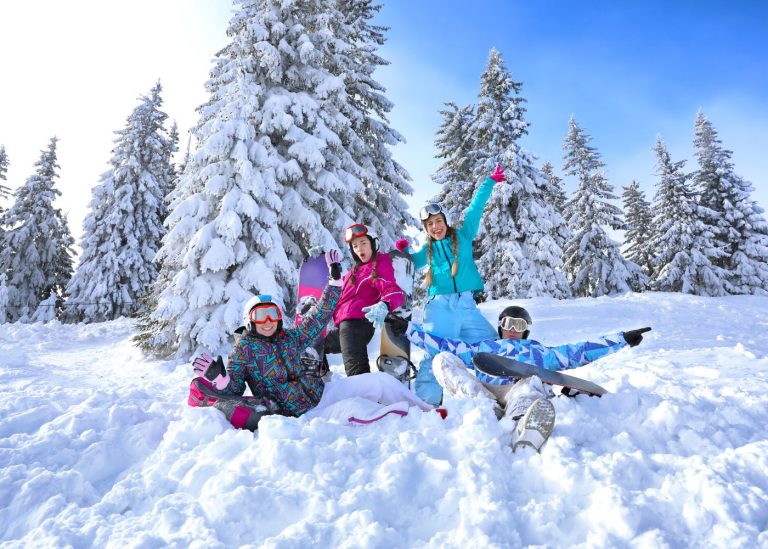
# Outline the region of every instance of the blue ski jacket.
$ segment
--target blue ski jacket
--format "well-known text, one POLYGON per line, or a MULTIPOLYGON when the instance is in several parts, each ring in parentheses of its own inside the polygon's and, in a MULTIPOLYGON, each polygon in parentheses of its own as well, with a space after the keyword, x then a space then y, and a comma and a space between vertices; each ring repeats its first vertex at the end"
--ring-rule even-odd
MULTIPOLYGON (((444 294, 460 293, 466 291, 483 290, 484 286, 473 257, 472 242, 478 231, 483 212, 495 185, 495 181, 489 177, 478 188, 472 201, 466 211, 462 226, 456 230, 458 241, 458 270, 455 277, 451 277, 451 266, 454 260, 452 240, 449 236, 432 243, 432 283, 427 291, 429 296, 444 294)), ((420 269, 427 266, 427 245, 416 252, 410 252, 413 258, 415 269, 420 269)))
POLYGON ((437 336, 423 330, 413 323, 409 323, 406 335, 411 342, 434 355, 440 352, 449 352, 459 357, 469 369, 473 371, 479 380, 493 385, 505 385, 513 382, 510 378, 494 377, 475 370, 472 359, 475 354, 482 352, 491 353, 555 371, 574 368, 585 365, 628 346, 621 332, 579 343, 548 347, 534 340, 501 339, 493 340, 485 340, 472 344, 459 340, 437 336))

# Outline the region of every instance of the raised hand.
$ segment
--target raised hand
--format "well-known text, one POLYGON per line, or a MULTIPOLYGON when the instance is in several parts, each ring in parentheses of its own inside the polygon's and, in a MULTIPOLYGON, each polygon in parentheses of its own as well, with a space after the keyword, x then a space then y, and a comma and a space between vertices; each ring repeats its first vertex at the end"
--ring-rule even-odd
POLYGON ((506 181, 504 171, 498 163, 495 169, 495 170, 490 176, 491 179, 498 183, 506 181))
POLYGON ((380 328, 384 325, 384 320, 389 312, 389 306, 384 302, 379 302, 371 306, 361 308, 365 313, 365 318, 371 322, 375 328, 380 328))
POLYGON ((404 238, 400 238, 402 239, 398 239, 395 243, 395 247, 401 252, 405 252, 405 251, 409 246, 410 245, 408 240, 404 238))
POLYGON ((643 338, 642 334, 646 332, 651 331, 652 327, 646 327, 637 329, 624 332, 623 336, 626 342, 632 347, 639 345, 643 338))
POLYGON ((221 355, 215 361, 208 353, 204 353, 201 357, 196 358, 193 362, 193 370, 197 376, 205 378, 212 383, 217 389, 222 390, 229 384, 230 378, 224 365, 221 355))
POLYGON ((325 253, 325 258, 329 271, 329 284, 335 286, 342 286, 342 273, 339 252, 335 249, 331 249, 325 253))

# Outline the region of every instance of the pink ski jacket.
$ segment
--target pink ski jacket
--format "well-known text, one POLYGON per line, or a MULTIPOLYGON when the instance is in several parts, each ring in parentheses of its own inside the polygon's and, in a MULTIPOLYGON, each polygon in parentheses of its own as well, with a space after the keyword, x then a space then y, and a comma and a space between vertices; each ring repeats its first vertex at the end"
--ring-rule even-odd
POLYGON ((361 308, 370 306, 380 301, 387 303, 391 312, 404 303, 405 299, 405 292, 396 284, 394 270, 391 260, 387 254, 377 252, 376 256, 367 263, 358 266, 353 286, 350 279, 353 269, 346 273, 343 278, 343 289, 333 316, 334 322, 337 326, 344 320, 364 318, 365 314, 361 308), (376 279, 372 278, 373 263, 376 263, 376 279))

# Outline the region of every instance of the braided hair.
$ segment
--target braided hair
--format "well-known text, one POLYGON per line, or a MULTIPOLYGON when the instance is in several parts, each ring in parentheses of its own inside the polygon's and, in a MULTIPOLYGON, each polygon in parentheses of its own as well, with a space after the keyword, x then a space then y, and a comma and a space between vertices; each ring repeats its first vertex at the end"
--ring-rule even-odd
MULTIPOLYGON (((378 261, 378 248, 374 239, 369 234, 364 235, 371 241, 372 253, 371 261, 373 262, 371 273, 371 278, 374 280, 378 279, 377 267, 378 261)), ((355 277, 359 268, 363 263, 354 251, 350 241, 349 246, 350 251, 355 263, 354 267, 350 275, 349 280, 351 285, 355 285, 355 277)))

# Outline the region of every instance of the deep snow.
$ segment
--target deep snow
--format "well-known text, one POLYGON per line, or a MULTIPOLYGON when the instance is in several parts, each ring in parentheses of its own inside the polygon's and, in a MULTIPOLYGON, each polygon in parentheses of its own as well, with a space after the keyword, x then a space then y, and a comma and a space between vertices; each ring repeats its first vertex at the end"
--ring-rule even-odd
MULTIPOLYGON (((267 418, 257 434, 232 429, 217 410, 188 408, 185 401, 192 370, 188 362, 147 360, 130 342, 134 325, 127 319, 93 325, 0 324, 0 537, 3 547, 311 547, 515 547, 519 546, 768 547, 768 298, 748 297, 704 298, 674 294, 646 293, 621 297, 560 301, 544 298, 518 301, 534 314, 533 338, 552 345, 649 325, 654 327, 639 347, 624 350, 571 373, 600 383, 612 393, 603 397, 554 398, 557 420, 554 433, 538 455, 528 450, 512 454, 507 435, 490 409, 466 401, 448 400, 449 417, 413 411, 405 418, 389 417, 372 426, 352 427, 322 419, 267 418)), ((480 306, 492 320, 507 300, 480 306)))

